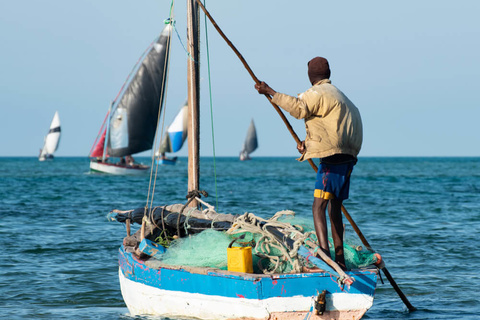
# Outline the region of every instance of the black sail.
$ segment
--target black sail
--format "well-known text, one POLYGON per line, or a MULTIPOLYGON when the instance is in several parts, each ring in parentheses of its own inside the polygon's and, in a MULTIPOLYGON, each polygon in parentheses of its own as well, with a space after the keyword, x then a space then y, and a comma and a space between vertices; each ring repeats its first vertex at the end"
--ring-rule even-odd
POLYGON ((159 112, 161 112, 163 100, 163 94, 166 86, 165 81, 166 81, 170 42, 171 26, 167 25, 162 32, 157 40, 149 50, 134 76, 123 93, 122 97, 111 113, 108 144, 108 152, 109 156, 120 157, 141 152, 152 148, 156 131, 159 112))

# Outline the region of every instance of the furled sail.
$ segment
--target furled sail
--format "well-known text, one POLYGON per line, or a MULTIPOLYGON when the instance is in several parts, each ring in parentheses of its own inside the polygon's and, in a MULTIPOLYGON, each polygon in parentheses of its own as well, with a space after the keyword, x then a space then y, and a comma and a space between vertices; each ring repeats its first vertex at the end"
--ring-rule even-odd
POLYGON ((121 157, 151 149, 156 131, 158 115, 161 110, 161 106, 163 102, 163 95, 166 85, 165 83, 166 79, 169 53, 171 25, 167 25, 162 32, 158 39, 153 45, 145 56, 135 75, 124 92, 119 102, 114 108, 111 114, 109 131, 108 148, 108 155, 115 157, 121 157))
POLYGON ((180 110, 166 131, 159 149, 158 154, 175 152, 179 151, 182 147, 187 137, 188 111, 187 101, 184 105, 180 110))
POLYGON ((58 111, 56 111, 52 120, 49 131, 44 140, 44 145, 41 151, 39 158, 41 161, 49 157, 53 157, 53 153, 57 150, 59 144, 61 132, 60 120, 59 118, 58 111))
POLYGON ((248 129, 246 138, 244 143, 243 148, 240 154, 240 158, 243 160, 244 159, 248 159, 249 155, 250 154, 257 149, 258 145, 256 130, 253 119, 252 118, 250 125, 248 129))

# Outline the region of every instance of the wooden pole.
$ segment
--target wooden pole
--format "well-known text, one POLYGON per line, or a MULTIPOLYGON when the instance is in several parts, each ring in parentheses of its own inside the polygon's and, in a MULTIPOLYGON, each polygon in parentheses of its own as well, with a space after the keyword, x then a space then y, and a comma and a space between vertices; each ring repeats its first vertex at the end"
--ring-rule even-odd
MULTIPOLYGON (((199 34, 198 36, 199 28, 199 10, 195 0, 188 0, 187 9, 187 26, 188 50, 190 57, 188 61, 188 136, 188 192, 196 190, 199 190, 199 134, 200 130, 199 113, 199 34)), ((190 207, 198 207, 198 202, 194 198, 189 204, 190 207)))
MULTIPOLYGON (((259 84, 260 82, 241 54, 223 32, 203 5, 200 0, 196 0, 198 4, 217 31, 232 49, 241 61, 246 69, 254 80, 256 84, 259 84)), ((389 273, 385 266, 382 269, 384 273, 402 300, 410 311, 416 310, 416 308, 412 306, 389 273)), ((282 119, 287 127, 298 146, 301 142, 283 113, 277 105, 273 103, 270 95, 265 94, 266 97, 275 109, 282 119)), ((347 219, 350 223, 361 240, 364 245, 371 250, 371 247, 354 221, 342 204, 342 211, 347 219)), ((312 168, 317 172, 318 168, 312 160, 308 158, 308 161, 312 168)))
MULTIPOLYGON (((410 311, 415 311, 416 309, 409 301, 403 293, 389 272, 384 263, 383 262, 380 268, 384 273, 387 278, 401 299, 410 311)), ((342 203, 341 209, 347 219, 350 223, 362 242, 368 250, 374 251, 363 234, 350 215, 342 203)))
POLYGON ((130 236, 131 234, 131 223, 130 219, 126 219, 126 230, 127 236, 130 236))

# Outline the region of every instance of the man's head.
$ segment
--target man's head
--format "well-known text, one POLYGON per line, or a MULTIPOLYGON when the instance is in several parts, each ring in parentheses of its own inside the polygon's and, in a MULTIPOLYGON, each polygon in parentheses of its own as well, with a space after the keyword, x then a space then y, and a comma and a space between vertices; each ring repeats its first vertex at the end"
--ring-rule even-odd
POLYGON ((322 57, 316 57, 311 60, 307 63, 308 69, 308 74, 310 81, 312 85, 316 82, 323 79, 329 79, 331 73, 330 70, 328 60, 322 57))

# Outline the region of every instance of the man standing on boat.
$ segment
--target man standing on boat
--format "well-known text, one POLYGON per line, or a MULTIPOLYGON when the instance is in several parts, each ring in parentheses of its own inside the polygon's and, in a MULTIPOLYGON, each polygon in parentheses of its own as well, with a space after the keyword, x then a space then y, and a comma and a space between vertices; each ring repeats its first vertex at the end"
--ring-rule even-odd
POLYGON ((290 96, 275 91, 264 82, 254 85, 260 94, 267 94, 272 96, 272 102, 284 109, 297 119, 304 119, 306 128, 306 138, 297 148, 302 155, 298 160, 302 161, 314 158, 321 158, 315 185, 314 198, 312 209, 315 228, 320 248, 330 256, 326 217, 326 210, 328 206, 331 229, 335 250, 335 260, 342 269, 346 270, 343 245, 343 236, 344 230, 341 209, 343 200, 348 199, 351 173, 361 147, 363 137, 361 116, 357 108, 341 91, 331 84, 329 63, 324 57, 316 57, 308 62, 308 74, 312 87, 297 97, 290 96))

